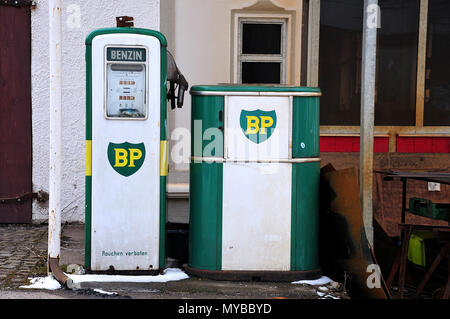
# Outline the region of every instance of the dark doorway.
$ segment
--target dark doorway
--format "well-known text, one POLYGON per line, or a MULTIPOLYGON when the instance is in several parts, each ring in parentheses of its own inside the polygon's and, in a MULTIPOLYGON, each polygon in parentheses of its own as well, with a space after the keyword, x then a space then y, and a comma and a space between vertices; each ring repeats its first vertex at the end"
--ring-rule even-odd
MULTIPOLYGON (((19 8, 0 4, 0 198, 8 198, 22 195, 32 191, 31 171, 32 155, 31 120, 31 54, 30 7, 26 6, 19 8)), ((0 223, 31 223, 31 199, 22 203, 10 202, 0 203, 0 223)))

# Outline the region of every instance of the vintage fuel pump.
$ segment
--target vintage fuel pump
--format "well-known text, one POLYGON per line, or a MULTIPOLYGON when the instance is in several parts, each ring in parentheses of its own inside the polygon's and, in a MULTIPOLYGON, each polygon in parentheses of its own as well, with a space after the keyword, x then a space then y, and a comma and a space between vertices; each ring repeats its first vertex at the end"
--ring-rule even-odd
POLYGON ((129 17, 118 17, 118 27, 94 30, 86 39, 87 96, 86 103, 86 223, 85 267, 90 272, 104 272, 108 271, 136 273, 157 272, 165 267, 166 184, 168 147, 166 138, 167 120, 167 98, 181 107, 188 84, 172 60, 171 78, 167 78, 167 43, 165 37, 157 31, 132 27, 129 17), (167 92, 166 80, 172 81, 170 87, 179 86, 178 97, 173 90, 167 92))

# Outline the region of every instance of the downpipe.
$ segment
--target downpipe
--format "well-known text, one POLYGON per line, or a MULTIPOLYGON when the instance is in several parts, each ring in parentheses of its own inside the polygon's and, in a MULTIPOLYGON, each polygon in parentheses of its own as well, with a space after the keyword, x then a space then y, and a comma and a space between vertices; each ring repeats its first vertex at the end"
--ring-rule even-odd
POLYGON ((48 261, 49 265, 49 270, 52 274, 55 279, 64 287, 70 289, 74 289, 75 287, 73 283, 73 280, 68 277, 61 269, 59 266, 59 260, 60 259, 56 258, 49 257, 48 261))
POLYGON ((61 0, 49 0, 49 47, 50 91, 50 144, 49 148, 50 152, 49 171, 49 213, 48 246, 48 261, 47 272, 52 274, 59 283, 63 286, 71 289, 73 286, 73 281, 63 273, 59 265, 61 228, 61 169, 62 163, 61 148, 61 141, 62 131, 61 126, 62 94, 61 71, 62 67, 61 30, 62 26, 61 21, 61 0))

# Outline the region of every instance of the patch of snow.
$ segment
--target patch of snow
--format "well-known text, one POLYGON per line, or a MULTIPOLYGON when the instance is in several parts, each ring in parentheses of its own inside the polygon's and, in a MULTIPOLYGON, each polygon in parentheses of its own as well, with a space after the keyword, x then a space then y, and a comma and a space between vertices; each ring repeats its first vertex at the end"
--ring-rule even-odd
POLYGON ((318 291, 315 292, 321 297, 323 297, 326 293, 318 291))
MULTIPOLYGON (((73 283, 90 282, 136 282, 134 283, 143 282, 145 283, 150 282, 165 282, 182 280, 190 277, 179 268, 168 268, 163 271, 163 274, 153 276, 147 275, 149 276, 113 275, 82 275, 66 274, 69 278, 73 280, 73 283)), ((47 289, 52 290, 60 289, 62 287, 57 280, 52 276, 50 275, 46 277, 42 277, 30 278, 30 285, 26 286, 20 286, 20 288, 47 289)))
POLYGON ((181 280, 189 278, 187 274, 178 268, 168 268, 163 271, 163 274, 158 275, 154 276, 146 276, 138 275, 140 276, 122 275, 97 275, 93 274, 81 275, 66 274, 74 283, 89 282, 132 282, 136 283, 159 282, 164 282, 181 280))
POLYGON ((113 292, 108 292, 101 289, 93 289, 95 292, 108 295, 117 295, 117 293, 113 292))
POLYGON ((26 286, 21 286, 18 288, 35 289, 39 289, 56 290, 61 288, 61 287, 60 283, 52 276, 50 275, 46 277, 42 277, 30 278, 30 285, 26 286))
POLYGON ((325 299, 329 298, 336 299, 340 299, 340 297, 334 296, 329 294, 327 295, 326 295, 322 298, 320 299, 325 299))
POLYGON ((326 276, 322 276, 321 278, 314 280, 301 280, 292 282, 292 284, 304 284, 316 286, 320 286, 328 284, 333 281, 328 277, 326 276))

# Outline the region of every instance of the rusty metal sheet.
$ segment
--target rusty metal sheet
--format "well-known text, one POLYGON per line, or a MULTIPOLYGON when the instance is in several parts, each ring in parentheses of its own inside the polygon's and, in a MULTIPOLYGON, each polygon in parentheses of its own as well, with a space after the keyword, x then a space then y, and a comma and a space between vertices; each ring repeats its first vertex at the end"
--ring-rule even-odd
POLYGON ((353 298, 385 299, 389 297, 388 291, 385 287, 381 271, 379 275, 379 287, 369 287, 367 283, 368 277, 375 272, 373 270, 377 265, 372 248, 367 240, 363 222, 358 183, 358 173, 356 167, 336 171, 333 167, 327 165, 321 171, 321 185, 320 240, 321 244, 320 248, 321 264, 324 273, 334 274, 339 277, 344 276, 344 281, 350 280, 350 292, 353 298))

